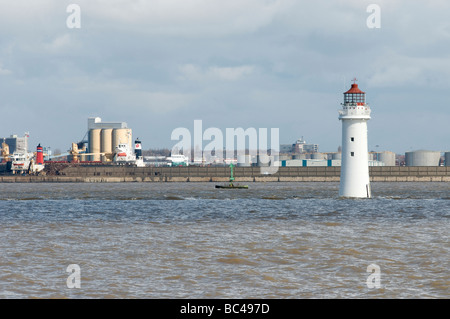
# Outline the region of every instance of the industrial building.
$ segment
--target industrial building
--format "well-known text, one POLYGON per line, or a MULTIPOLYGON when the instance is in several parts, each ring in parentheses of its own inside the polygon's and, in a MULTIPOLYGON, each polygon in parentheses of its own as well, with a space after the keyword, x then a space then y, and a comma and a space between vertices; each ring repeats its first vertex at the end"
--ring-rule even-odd
MULTIPOLYGON (((237 166, 243 167, 258 166, 268 166, 269 164, 281 167, 294 167, 317 166, 341 166, 342 162, 342 152, 333 152, 321 153, 317 152, 315 153, 283 154, 276 157, 265 155, 256 155, 258 156, 244 155, 238 156, 238 161, 237 166)), ((397 166, 396 160, 397 154, 390 151, 383 151, 379 152, 368 152, 368 167, 379 166, 397 166)), ((435 157, 432 161, 433 165, 420 165, 417 159, 413 161, 417 164, 407 166, 438 166, 439 162, 435 157)), ((446 152, 446 166, 450 166, 450 152, 446 152)))
POLYGON ((123 122, 102 122, 101 117, 92 117, 88 119, 88 146, 89 160, 92 161, 98 161, 107 162, 112 161, 112 157, 116 148, 120 144, 126 144, 131 150, 133 145, 132 140, 132 130, 127 127, 127 123, 123 122))
POLYGON ((307 144, 303 137, 302 138, 297 140, 294 144, 281 144, 280 147, 280 153, 297 153, 295 154, 302 153, 315 153, 319 151, 319 145, 317 144, 307 144))
MULTIPOLYGON (((289 160, 283 160, 280 162, 280 166, 283 167, 312 167, 310 166, 330 167, 341 166, 342 160, 338 159, 327 159, 329 160, 323 159, 293 159, 289 160)), ((386 166, 383 162, 374 160, 368 160, 368 165, 369 167, 378 166, 386 166)))
POLYGON ((23 137, 19 137, 16 135, 12 135, 11 134, 9 138, 0 138, 0 148, 3 148, 2 145, 5 144, 8 146, 9 150, 9 154, 17 153, 21 153, 23 154, 28 152, 28 143, 29 133, 25 133, 23 137))
MULTIPOLYGON (((341 166, 342 159, 342 155, 341 151, 335 152, 319 153, 319 144, 307 144, 303 137, 301 139, 297 140, 295 144, 280 144, 280 158, 279 166, 341 166)), ((384 151, 380 152, 368 152, 369 160, 368 162, 369 166, 396 166, 396 153, 389 151, 384 151)), ((252 166, 248 164, 241 166, 252 166)))

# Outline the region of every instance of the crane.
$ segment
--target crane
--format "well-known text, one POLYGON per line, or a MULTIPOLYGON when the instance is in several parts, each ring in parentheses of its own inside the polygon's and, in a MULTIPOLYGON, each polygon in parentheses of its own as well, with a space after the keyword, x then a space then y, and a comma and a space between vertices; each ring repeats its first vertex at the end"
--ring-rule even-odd
POLYGON ((8 143, 7 145, 4 141, 2 144, 2 148, 0 149, 1 151, 1 157, 2 157, 4 162, 8 162, 9 160, 9 156, 12 154, 9 154, 9 148, 8 143))

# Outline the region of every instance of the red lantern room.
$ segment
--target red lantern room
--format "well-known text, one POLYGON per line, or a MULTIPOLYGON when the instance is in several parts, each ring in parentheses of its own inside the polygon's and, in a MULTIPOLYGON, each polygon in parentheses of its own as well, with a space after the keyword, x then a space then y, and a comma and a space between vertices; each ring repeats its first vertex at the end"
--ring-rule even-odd
POLYGON ((344 93, 344 103, 346 104, 350 103, 358 105, 365 105, 365 92, 361 91, 356 83, 356 79, 353 79, 354 83, 351 86, 350 90, 344 93))

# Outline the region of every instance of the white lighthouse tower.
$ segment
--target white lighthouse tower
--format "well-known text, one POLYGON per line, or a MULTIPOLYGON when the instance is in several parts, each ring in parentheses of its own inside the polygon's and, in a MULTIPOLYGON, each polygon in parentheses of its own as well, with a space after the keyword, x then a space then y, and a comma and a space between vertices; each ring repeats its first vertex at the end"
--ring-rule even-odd
POLYGON ((342 155, 339 196, 343 197, 358 198, 370 198, 371 194, 368 161, 368 145, 367 122, 370 118, 371 111, 365 100, 365 92, 361 91, 356 83, 356 78, 351 86, 350 90, 344 93, 344 102, 340 111, 339 109, 339 118, 342 122, 342 155))

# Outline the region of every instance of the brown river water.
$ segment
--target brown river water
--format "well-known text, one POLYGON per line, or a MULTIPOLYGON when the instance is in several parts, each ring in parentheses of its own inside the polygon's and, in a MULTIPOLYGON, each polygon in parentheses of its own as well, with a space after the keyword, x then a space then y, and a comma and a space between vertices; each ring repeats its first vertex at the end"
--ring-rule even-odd
POLYGON ((249 183, 249 189, 229 190, 215 189, 213 183, 39 183, 33 184, 0 184, 0 298, 290 298, 450 298, 449 248, 450 204, 450 183, 372 183, 373 198, 361 200, 338 199, 339 183, 249 183), (77 265, 77 271, 68 270, 69 265, 77 265))

